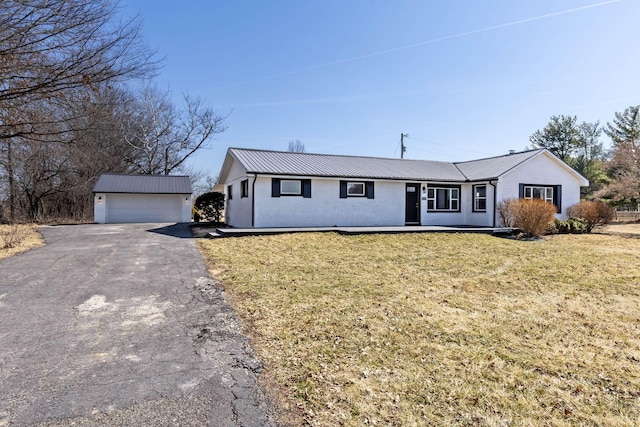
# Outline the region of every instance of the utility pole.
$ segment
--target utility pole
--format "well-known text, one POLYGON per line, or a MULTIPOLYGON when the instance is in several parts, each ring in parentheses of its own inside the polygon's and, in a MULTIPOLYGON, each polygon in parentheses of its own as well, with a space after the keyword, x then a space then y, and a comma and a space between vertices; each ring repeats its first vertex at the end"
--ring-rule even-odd
POLYGON ((409 136, 408 134, 402 133, 401 134, 401 159, 405 158, 404 157, 404 154, 406 150, 406 146, 404 144, 404 138, 409 136))

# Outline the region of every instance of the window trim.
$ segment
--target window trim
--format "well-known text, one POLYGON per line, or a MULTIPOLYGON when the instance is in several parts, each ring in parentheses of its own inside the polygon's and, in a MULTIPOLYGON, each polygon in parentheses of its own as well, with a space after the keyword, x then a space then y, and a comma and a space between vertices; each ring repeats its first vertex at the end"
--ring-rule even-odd
POLYGON ((312 197, 311 193, 312 183, 312 179, 301 179, 279 178, 272 178, 271 197, 277 198, 278 197, 295 197, 310 198, 312 197), (300 186, 300 193, 292 193, 288 192, 282 193, 282 181, 288 182, 289 181, 298 182, 300 186))
POLYGON ((301 196, 302 194, 302 184, 301 180, 280 179, 280 195, 283 196, 301 196), (296 183, 298 186, 298 191, 294 192, 287 192, 283 191, 283 184, 285 183, 296 183))
MULTIPOLYGON (((551 189, 552 193, 551 201, 550 201, 545 193, 545 198, 540 199, 550 203, 556 206, 556 213, 562 213, 562 185, 544 184, 519 183, 519 198, 528 199, 533 199, 533 197, 525 197, 528 188, 540 188, 551 189)), ((533 190, 531 190, 531 195, 533 195, 533 190)))
POLYGON ((361 181, 347 181, 347 197, 366 197, 366 186, 365 182, 361 181), (352 185, 357 185, 361 186, 361 190, 363 190, 359 193, 352 193, 351 194, 350 189, 352 185))
POLYGON ((339 185, 339 194, 340 198, 344 199, 349 198, 358 198, 375 199, 375 181, 354 181, 340 180, 339 185), (363 184, 364 194, 360 195, 356 195, 348 194, 348 185, 353 183, 363 184))
POLYGON ((438 184, 434 185, 427 185, 427 212, 461 212, 461 185, 453 185, 438 184), (445 191, 449 194, 448 198, 449 202, 449 209, 437 209, 437 203, 438 197, 437 195, 439 190, 441 191, 445 191), (457 198, 450 197, 453 190, 457 190, 457 198), (457 208, 451 208, 452 202, 457 201, 457 208), (429 195, 433 194, 433 196, 429 195))
POLYGON ((247 179, 242 181, 241 182, 241 198, 244 198, 249 197, 249 184, 248 186, 249 180, 247 179))
POLYGON ((473 185, 472 189, 473 193, 473 203, 472 212, 487 212, 487 184, 476 184, 478 185, 473 185), (484 189, 484 196, 478 196, 477 189, 483 187, 484 189), (485 205, 484 209, 478 207, 478 202, 483 200, 485 205))

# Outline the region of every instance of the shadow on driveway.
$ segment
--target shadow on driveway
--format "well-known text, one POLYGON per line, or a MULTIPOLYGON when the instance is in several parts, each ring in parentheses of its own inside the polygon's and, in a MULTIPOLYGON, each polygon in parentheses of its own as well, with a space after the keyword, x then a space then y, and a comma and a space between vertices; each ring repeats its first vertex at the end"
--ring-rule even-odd
POLYGON ((173 237, 189 239, 194 238, 194 236, 191 230, 191 223, 175 223, 177 224, 168 225, 157 228, 148 229, 147 231, 173 237))

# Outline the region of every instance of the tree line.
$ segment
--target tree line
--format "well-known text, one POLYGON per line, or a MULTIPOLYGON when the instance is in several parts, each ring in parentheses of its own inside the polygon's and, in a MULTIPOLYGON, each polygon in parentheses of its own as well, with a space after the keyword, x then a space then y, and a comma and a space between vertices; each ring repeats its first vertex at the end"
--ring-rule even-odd
POLYGON ((590 181, 590 185, 584 195, 588 198, 600 199, 615 207, 626 206, 637 208, 640 204, 640 105, 627 107, 623 112, 615 112, 614 119, 603 126, 598 122, 593 123, 583 122, 579 123, 577 117, 563 115, 553 116, 544 128, 533 133, 529 139, 534 148, 547 148, 590 181), (606 149, 601 138, 603 134, 610 138, 611 144, 606 149))
POLYGON ((60 218, 83 220, 92 219, 92 189, 98 176, 103 172, 157 174, 186 173, 186 161, 196 152, 207 147, 215 134, 225 131, 224 118, 200 100, 186 95, 180 106, 174 102, 169 92, 158 89, 153 81, 161 64, 156 51, 152 50, 140 35, 140 18, 122 19, 118 4, 110 0, 4 0, 0 9, 0 222, 45 221, 60 218))

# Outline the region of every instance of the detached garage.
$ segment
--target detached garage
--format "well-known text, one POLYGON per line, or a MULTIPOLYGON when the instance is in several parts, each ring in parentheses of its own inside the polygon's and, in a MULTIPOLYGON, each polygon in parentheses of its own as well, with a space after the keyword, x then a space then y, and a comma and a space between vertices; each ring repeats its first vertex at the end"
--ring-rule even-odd
POLYGON ((98 180, 93 190, 94 198, 94 222, 99 223, 114 223, 171 222, 171 223, 191 221, 192 195, 192 189, 190 180, 188 176, 143 175, 121 174, 102 174, 98 180))

